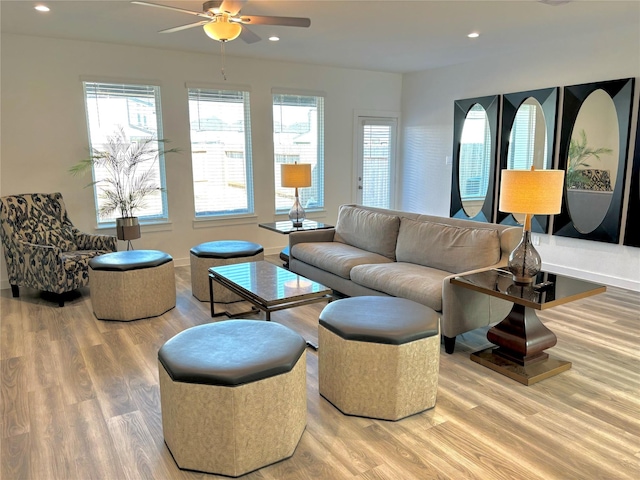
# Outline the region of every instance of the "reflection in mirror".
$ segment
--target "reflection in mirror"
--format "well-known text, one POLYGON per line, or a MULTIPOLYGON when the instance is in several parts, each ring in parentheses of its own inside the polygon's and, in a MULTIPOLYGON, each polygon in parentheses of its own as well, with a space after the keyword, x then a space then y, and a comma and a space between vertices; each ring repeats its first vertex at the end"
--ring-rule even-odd
MULTIPOLYGON (((550 169, 550 160, 547 154, 547 137, 545 117, 541 104, 535 98, 529 97, 518 108, 511 130, 507 160, 507 169, 521 169, 528 170, 533 166, 537 169, 550 169)), ((525 214, 514 213, 513 216, 519 224, 524 224, 525 214)))
POLYGON ((481 105, 476 103, 467 113, 461 135, 459 161, 459 188, 463 209, 467 216, 474 217, 481 211, 488 190, 491 161, 491 133, 488 118, 485 110, 481 105))
POLYGON ((566 175, 567 199, 569 213, 577 231, 584 234, 591 232, 601 224, 610 206, 617 178, 619 155, 619 142, 620 130, 615 106, 611 97, 601 89, 597 89, 586 98, 579 111, 572 132, 567 160, 566 175))

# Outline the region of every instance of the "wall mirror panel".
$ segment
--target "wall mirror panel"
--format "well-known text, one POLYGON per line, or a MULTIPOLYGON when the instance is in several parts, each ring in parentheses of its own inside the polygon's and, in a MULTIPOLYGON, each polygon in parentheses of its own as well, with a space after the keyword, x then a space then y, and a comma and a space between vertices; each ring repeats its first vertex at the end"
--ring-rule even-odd
POLYGON ((640 120, 637 125, 633 161, 629 194, 629 201, 627 213, 626 229, 625 233, 624 244, 629 246, 640 247, 640 156, 640 120))
POLYGON ((621 229, 621 215, 628 146, 634 79, 624 79, 564 87, 563 121, 560 139, 559 168, 566 172, 562 212, 554 219, 554 233, 562 236, 618 243, 621 229))
POLYGON ((491 222, 494 202, 495 170, 495 162, 497 138, 497 124, 499 105, 499 95, 455 101, 454 123, 453 172, 452 176, 450 216, 487 222, 491 222))
MULTIPOLYGON (((530 169, 532 165, 537 169, 551 169, 553 163, 558 97, 558 88, 548 88, 537 90, 507 94, 503 96, 500 160, 500 169, 530 169)), ((522 225, 524 221, 524 215, 506 213, 497 211, 497 222, 510 225, 522 225)), ((537 215, 532 218, 532 232, 547 233, 549 222, 549 216, 543 215, 537 215)))

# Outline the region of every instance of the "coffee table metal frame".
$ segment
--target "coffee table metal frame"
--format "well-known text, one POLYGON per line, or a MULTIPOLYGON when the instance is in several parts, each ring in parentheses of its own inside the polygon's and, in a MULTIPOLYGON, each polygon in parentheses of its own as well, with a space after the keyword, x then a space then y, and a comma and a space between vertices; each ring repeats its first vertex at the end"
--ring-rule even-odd
MULTIPOLYGON (((211 267, 209 271, 209 286, 211 302, 211 317, 226 316, 230 318, 236 318, 251 314, 255 314, 264 311, 267 322, 271 320, 271 313, 280 310, 326 301, 331 302, 333 298, 331 290, 323 285, 296 274, 286 269, 266 261, 258 261, 239 264, 211 267), (270 298, 263 298, 257 293, 251 290, 250 285, 238 283, 233 278, 232 273, 250 264, 256 264, 252 266, 285 282, 304 283, 314 291, 291 295, 274 295, 270 298), (213 282, 220 284, 253 305, 251 310, 233 314, 226 311, 215 312, 215 300, 213 290, 213 282)), ((313 348, 317 348, 313 343, 306 343, 313 348)))

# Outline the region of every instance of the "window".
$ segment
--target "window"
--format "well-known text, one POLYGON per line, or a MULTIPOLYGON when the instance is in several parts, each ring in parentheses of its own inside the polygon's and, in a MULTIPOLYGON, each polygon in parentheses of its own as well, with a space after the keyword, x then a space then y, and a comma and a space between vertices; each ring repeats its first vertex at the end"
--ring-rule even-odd
MULTIPOLYGON (((160 87, 149 85, 121 84, 92 82, 83 82, 89 135, 90 148, 101 151, 105 150, 105 142, 121 127, 128 140, 134 142, 150 138, 163 139, 160 109, 160 87)), ((161 153, 156 161, 155 156, 139 165, 137 177, 149 176, 161 189, 148 196, 143 206, 135 211, 141 222, 164 219, 168 217, 165 188, 164 157, 161 153)), ((107 174, 106 168, 94 167, 93 178, 96 183, 94 188, 97 212, 105 201, 100 182, 107 174)), ((98 225, 112 224, 119 215, 117 211, 106 217, 101 217, 97 214, 98 225)), ((158 142, 152 142, 154 150, 158 148, 158 142)))
POLYGON ((249 102, 249 92, 239 91, 190 88, 188 92, 194 189, 196 217, 217 216, 253 213, 252 164, 249 102))
POLYGON ((281 187, 281 163, 306 163, 311 164, 312 176, 312 187, 299 189, 300 202, 305 209, 320 209, 324 207, 324 98, 320 96, 314 96, 283 94, 273 94, 274 153, 275 187, 276 196, 275 200, 276 212, 283 213, 289 210, 294 201, 295 189, 281 187))

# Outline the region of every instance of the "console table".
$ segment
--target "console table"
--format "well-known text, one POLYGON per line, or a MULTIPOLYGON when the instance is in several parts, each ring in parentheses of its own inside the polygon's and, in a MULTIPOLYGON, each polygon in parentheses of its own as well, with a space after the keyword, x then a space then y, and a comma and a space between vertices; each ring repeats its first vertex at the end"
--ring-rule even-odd
POLYGON ((535 310, 544 310, 579 299, 605 292, 605 286, 564 276, 543 272, 538 275, 533 285, 519 285, 514 282, 510 273, 504 270, 494 269, 473 274, 457 276, 451 279, 452 284, 512 302, 513 306, 507 317, 488 331, 486 338, 496 346, 471 354, 471 360, 509 377, 527 386, 567 370, 571 368, 571 362, 560 360, 549 356, 544 350, 553 347, 557 341, 555 334, 541 323, 535 310))

